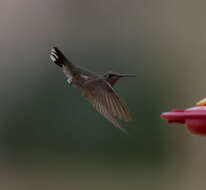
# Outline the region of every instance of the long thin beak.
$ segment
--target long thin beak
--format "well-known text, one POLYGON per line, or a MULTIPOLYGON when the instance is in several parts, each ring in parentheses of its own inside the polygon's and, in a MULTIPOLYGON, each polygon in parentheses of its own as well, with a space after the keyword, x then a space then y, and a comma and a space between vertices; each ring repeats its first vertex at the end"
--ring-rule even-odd
POLYGON ((119 77, 136 77, 136 74, 120 74, 119 77))

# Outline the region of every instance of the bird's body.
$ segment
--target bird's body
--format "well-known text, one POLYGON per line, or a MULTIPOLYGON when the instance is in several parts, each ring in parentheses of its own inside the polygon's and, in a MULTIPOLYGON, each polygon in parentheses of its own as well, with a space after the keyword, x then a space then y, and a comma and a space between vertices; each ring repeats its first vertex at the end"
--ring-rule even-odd
POLYGON ((121 127, 116 118, 117 117, 120 119, 127 121, 131 119, 130 114, 125 104, 121 101, 119 97, 115 92, 113 88, 117 81, 122 77, 133 77, 136 75, 126 75, 112 72, 108 72, 102 75, 97 74, 75 65, 68 60, 58 48, 55 47, 50 50, 50 57, 53 62, 62 68, 67 78, 67 82, 71 85, 81 90, 83 95, 86 97, 89 102, 93 105, 95 109, 107 119, 115 126, 119 128, 124 132, 127 133, 125 129, 121 127))

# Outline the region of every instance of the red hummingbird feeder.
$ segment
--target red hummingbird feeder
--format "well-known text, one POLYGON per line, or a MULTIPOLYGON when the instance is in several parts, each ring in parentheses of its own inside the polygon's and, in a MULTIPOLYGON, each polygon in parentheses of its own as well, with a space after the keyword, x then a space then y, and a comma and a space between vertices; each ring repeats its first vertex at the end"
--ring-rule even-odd
POLYGON ((183 110, 173 110, 169 112, 165 112, 161 114, 161 118, 164 119, 168 120, 168 123, 176 123, 185 124, 187 129, 193 134, 200 135, 205 135, 206 137, 206 99, 204 99, 195 104, 198 106, 193 107, 183 110))

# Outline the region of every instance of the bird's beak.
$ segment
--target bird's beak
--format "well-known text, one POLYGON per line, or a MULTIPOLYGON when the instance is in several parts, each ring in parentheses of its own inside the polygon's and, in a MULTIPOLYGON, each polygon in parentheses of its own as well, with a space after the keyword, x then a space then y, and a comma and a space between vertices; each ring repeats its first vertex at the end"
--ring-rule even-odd
POLYGON ((119 77, 136 77, 136 74, 120 74, 119 77))

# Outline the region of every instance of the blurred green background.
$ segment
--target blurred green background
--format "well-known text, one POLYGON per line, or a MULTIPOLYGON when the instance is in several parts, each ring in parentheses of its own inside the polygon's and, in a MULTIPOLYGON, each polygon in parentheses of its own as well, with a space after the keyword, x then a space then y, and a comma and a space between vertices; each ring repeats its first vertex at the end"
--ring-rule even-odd
POLYGON ((0 0, 0 100, 0 189, 10 190, 25 189, 48 189, 52 190, 77 189, 119 189, 145 189, 192 190, 198 187, 198 190, 205 189, 206 161, 205 137, 193 136, 188 134, 184 127, 177 124, 169 125, 160 119, 161 112, 177 108, 183 109, 194 105, 196 101, 206 96, 205 74, 206 64, 206 23, 205 1, 175 0, 136 0, 109 0, 101 1, 89 0, 85 1, 75 0, 15 0, 0 0), (121 124, 128 130, 129 136, 123 133, 98 114, 76 89, 69 87, 60 69, 49 60, 48 51, 53 46, 58 46, 73 63, 99 73, 114 71, 122 73, 134 73, 138 77, 120 80, 116 87, 118 93, 128 106, 131 112, 133 121, 121 124))

